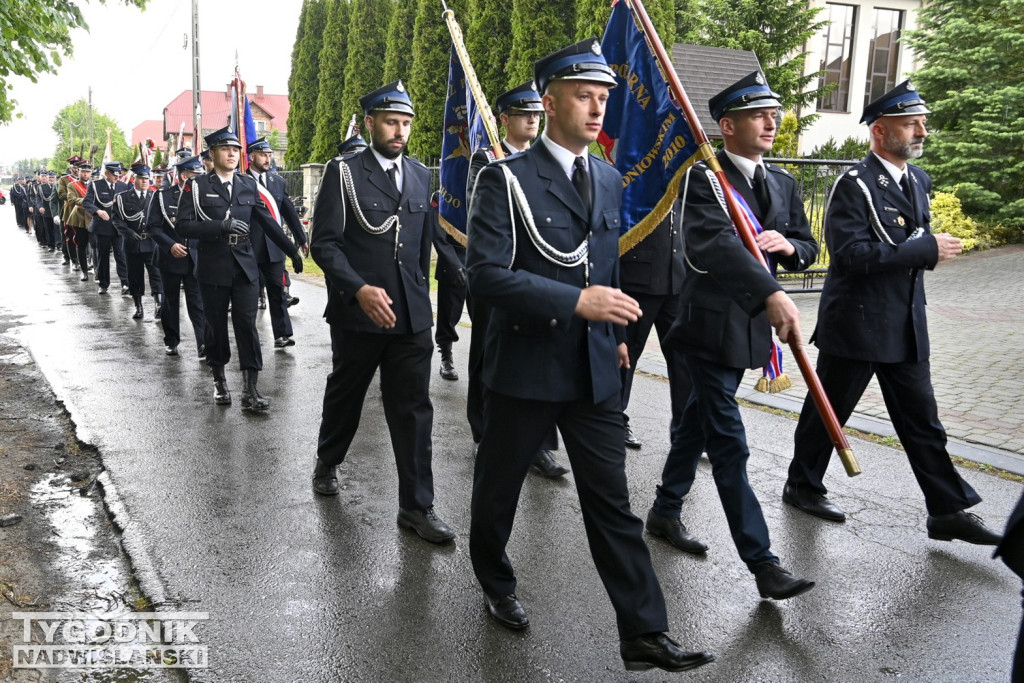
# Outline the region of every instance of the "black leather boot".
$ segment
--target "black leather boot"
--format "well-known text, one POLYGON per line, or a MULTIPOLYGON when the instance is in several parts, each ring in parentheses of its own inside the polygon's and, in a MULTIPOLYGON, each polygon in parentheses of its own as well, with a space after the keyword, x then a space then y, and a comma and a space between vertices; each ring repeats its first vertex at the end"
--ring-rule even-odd
POLYGON ((441 356, 440 376, 444 379, 452 381, 456 381, 460 378, 455 368, 452 353, 451 343, 439 345, 439 349, 441 356))
POLYGON ((270 402, 259 394, 257 387, 258 370, 252 369, 242 370, 244 381, 242 399, 242 407, 256 412, 264 412, 269 408, 270 402))
POLYGON ((216 405, 230 405, 232 401, 230 392, 228 388, 225 375, 224 366, 216 366, 211 366, 215 382, 214 400, 216 405))
POLYGON ((143 310, 141 296, 134 296, 133 298, 135 305, 135 311, 132 318, 137 320, 144 318, 144 312, 143 310))

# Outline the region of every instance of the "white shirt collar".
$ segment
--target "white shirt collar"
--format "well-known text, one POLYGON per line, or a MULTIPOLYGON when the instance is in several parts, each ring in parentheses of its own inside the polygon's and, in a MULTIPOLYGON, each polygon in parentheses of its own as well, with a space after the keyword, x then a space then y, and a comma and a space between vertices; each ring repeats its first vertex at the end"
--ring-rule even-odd
POLYGON ((746 157, 737 155, 727 150, 724 150, 727 156, 748 181, 752 187, 755 170, 758 165, 763 166, 763 161, 753 161, 746 157))
POLYGON ((371 147, 371 151, 373 155, 377 160, 383 170, 387 172, 392 165, 396 165, 398 170, 398 174, 402 176, 403 170, 402 162, 404 155, 400 155, 394 159, 388 159, 371 147))
POLYGON ((900 184, 906 172, 906 168, 901 169, 894 164, 872 151, 876 158, 880 161, 883 166, 898 185, 900 184))
POLYGON ((589 174, 589 155, 586 151, 582 155, 578 155, 571 151, 557 144, 548 137, 545 130, 541 137, 542 142, 550 152, 571 181, 574 163, 577 156, 582 156, 586 168, 589 174))
POLYGON ((507 138, 503 138, 502 143, 508 148, 514 152, 512 153, 525 151, 529 147, 529 143, 524 147, 520 149, 511 143, 509 142, 507 138))

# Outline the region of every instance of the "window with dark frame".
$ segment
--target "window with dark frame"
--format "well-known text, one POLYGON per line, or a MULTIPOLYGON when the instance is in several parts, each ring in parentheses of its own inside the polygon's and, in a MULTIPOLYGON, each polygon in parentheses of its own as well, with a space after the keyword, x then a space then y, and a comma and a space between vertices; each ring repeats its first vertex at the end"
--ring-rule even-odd
POLYGON ((857 8, 855 6, 835 3, 826 3, 828 26, 825 36, 825 55, 819 66, 823 74, 819 85, 835 85, 830 92, 818 99, 817 111, 849 112, 849 100, 853 42, 857 8))
POLYGON ((868 104, 884 94, 896 85, 899 72, 899 44, 904 15, 902 10, 875 8, 873 30, 869 50, 869 56, 864 105, 868 104))

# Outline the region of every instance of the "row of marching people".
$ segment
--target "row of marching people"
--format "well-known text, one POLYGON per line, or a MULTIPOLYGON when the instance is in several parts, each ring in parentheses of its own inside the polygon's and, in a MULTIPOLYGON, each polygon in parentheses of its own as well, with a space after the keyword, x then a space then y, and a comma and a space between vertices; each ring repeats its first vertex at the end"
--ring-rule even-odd
POLYGON ((295 272, 302 272, 302 254, 308 253, 306 234, 281 176, 271 172, 273 150, 263 137, 251 143, 244 152, 235 134, 226 128, 206 136, 208 150, 198 157, 188 148, 179 149, 170 174, 140 162, 127 169, 119 162, 106 162, 98 175, 89 162, 76 156, 68 158, 69 170, 54 191, 54 251, 59 240, 65 248, 65 265, 75 264, 84 283, 94 278, 99 296, 107 296, 110 285, 110 258, 113 253, 122 294, 133 297, 133 320, 145 319, 146 276, 155 305, 154 318, 162 324, 165 355, 178 356, 182 336, 180 313, 182 291, 198 358, 210 366, 214 381, 213 401, 219 406, 233 403, 224 370, 231 357, 228 330, 230 312, 244 384, 242 407, 259 413, 269 408, 269 401, 258 393, 257 380, 263 362, 256 325, 257 311, 264 305, 264 286, 277 350, 295 345, 288 307, 299 301, 290 296, 284 262, 287 253, 295 272), (237 170, 242 152, 251 159, 246 173, 237 170), (294 242, 281 229, 287 225, 294 242))

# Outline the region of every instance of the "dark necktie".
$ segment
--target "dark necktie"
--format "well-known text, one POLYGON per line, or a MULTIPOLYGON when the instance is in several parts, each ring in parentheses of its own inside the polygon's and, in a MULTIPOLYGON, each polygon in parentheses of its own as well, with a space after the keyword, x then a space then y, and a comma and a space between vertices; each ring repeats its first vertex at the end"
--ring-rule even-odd
POLYGON ((770 207, 771 201, 770 194, 767 187, 763 165, 758 164, 755 168, 754 173, 752 187, 757 202, 760 208, 760 213, 762 217, 767 214, 770 207))
POLYGON ((397 191, 399 189, 397 179, 398 170, 396 164, 392 164, 388 169, 386 173, 397 191))
POLYGON ((229 199, 231 198, 232 194, 232 185, 229 181, 228 183, 224 183, 224 186, 228 195, 229 199))
POLYGON ((588 214, 589 214, 592 208, 590 183, 588 174, 583 157, 576 157, 573 166, 572 183, 579 195, 588 214))
POLYGON ((260 185, 264 186, 262 187, 267 187, 265 180, 265 175, 264 173, 260 173, 258 177, 260 185))
POLYGON ((909 176, 909 172, 905 172, 900 182, 901 190, 912 208, 915 206, 914 194, 911 185, 912 182, 909 176))

